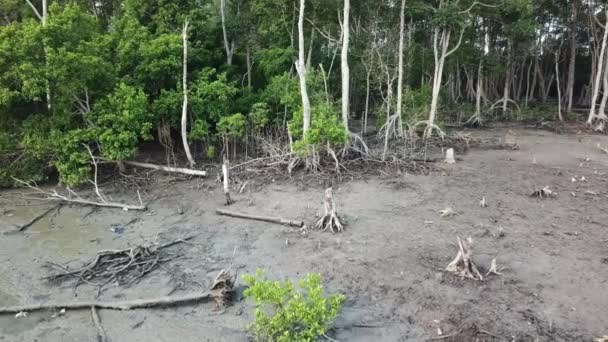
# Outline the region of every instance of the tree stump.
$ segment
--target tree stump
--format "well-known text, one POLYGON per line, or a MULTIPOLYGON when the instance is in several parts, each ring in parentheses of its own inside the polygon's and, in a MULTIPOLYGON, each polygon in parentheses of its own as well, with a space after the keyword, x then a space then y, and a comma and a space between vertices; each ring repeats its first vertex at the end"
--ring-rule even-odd
POLYGON ((344 229, 344 224, 342 220, 337 213, 337 209, 333 195, 333 190, 331 187, 325 190, 324 203, 324 215, 317 221, 316 226, 318 229, 322 229, 324 230, 329 229, 335 233, 342 232, 344 229))
POLYGON ((225 205, 230 205, 234 203, 235 202, 231 199, 229 187, 229 162, 226 158, 222 166, 223 178, 223 190, 226 200, 225 205))
POLYGON ((479 271, 472 259, 472 251, 471 246, 473 242, 471 238, 467 239, 467 241, 462 241, 459 237, 457 238, 459 250, 457 255, 453 261, 446 267, 446 271, 455 275, 463 278, 467 278, 475 280, 483 280, 483 275, 479 271))

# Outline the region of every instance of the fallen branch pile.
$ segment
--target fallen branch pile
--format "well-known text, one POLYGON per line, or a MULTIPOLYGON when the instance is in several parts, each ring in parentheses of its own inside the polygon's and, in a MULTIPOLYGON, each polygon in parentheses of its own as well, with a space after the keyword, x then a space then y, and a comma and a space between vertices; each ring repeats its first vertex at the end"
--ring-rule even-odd
POLYGON ((25 312, 59 309, 74 310, 95 308, 99 309, 120 310, 128 310, 142 308, 173 306, 177 305, 209 300, 214 300, 218 307, 226 305, 230 299, 236 279, 236 273, 228 271, 222 270, 216 278, 208 292, 184 295, 182 296, 167 296, 158 298, 134 300, 111 302, 91 301, 60 303, 37 304, 7 307, 0 307, 0 314, 9 314, 25 312))
POLYGON ((337 212, 337 208, 333 194, 333 189, 330 187, 325 190, 324 203, 324 213, 322 217, 317 221, 316 226, 318 229, 322 229, 324 230, 329 229, 335 233, 343 232, 344 228, 344 224, 337 212))
POLYGON ((123 250, 109 250, 98 252, 94 259, 83 267, 71 270, 68 267, 49 262, 49 266, 56 269, 60 272, 49 276, 45 278, 50 281, 57 281, 61 282, 71 280, 76 280, 76 286, 83 284, 87 284, 98 287, 98 294, 106 284, 113 282, 123 285, 129 286, 138 281, 143 277, 164 263, 178 257, 175 255, 170 255, 161 251, 166 248, 192 239, 194 235, 183 239, 179 239, 163 245, 147 244, 123 250))
POLYGON ((460 277, 464 278, 468 278, 476 280, 483 280, 483 276, 478 269, 476 265, 472 259, 472 251, 471 247, 472 243, 472 238, 467 239, 467 241, 463 241, 458 237, 457 239, 459 248, 458 253, 454 260, 447 266, 446 271, 460 277))

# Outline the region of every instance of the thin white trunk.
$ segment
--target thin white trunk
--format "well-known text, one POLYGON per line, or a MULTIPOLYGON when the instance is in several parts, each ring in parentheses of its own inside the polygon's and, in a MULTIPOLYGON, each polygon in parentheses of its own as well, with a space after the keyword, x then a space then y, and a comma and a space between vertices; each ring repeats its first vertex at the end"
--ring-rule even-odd
POLYGON ((182 39, 183 37, 183 101, 181 121, 181 132, 184 149, 190 165, 190 167, 194 167, 195 163, 190 151, 187 138, 187 117, 188 100, 187 77, 187 53, 188 31, 188 27, 189 23, 186 21, 183 28, 182 39))
POLYGON ((557 86, 558 100, 558 117, 561 123, 562 122, 564 121, 562 113, 562 106, 561 89, 560 85, 559 68, 559 58, 560 54, 558 49, 555 54, 555 69, 557 86))
MULTIPOLYGON (((593 84, 593 93, 591 101, 591 107, 588 118, 587 124, 591 124, 596 115, 596 104, 599 93, 600 83, 603 72, 606 47, 606 45, 608 38, 608 25, 604 26, 604 31, 601 48, 597 64, 597 69, 595 73, 595 80, 593 84)), ((605 12, 608 16, 608 6, 605 12)))
POLYGON ((227 31, 226 26, 226 18, 225 14, 226 0, 221 0, 220 3, 220 10, 222 27, 224 44, 225 50, 226 50, 227 62, 228 65, 232 65, 232 62, 234 50, 234 43, 231 44, 228 39, 227 31))
POLYGON ((475 116, 477 120, 481 121, 481 97, 483 85, 482 65, 482 61, 480 60, 478 68, 478 78, 477 82, 476 101, 476 105, 475 116))
POLYGON ((367 132, 368 117, 369 111, 370 89, 370 85, 371 73, 372 69, 365 64, 364 65, 367 71, 366 76, 366 93, 365 108, 363 124, 363 134, 366 134, 367 132))
POLYGON ((344 0, 344 11, 343 15, 344 17, 342 26, 343 36, 341 56, 341 65, 342 87, 342 119, 344 127, 349 132, 348 120, 349 118, 349 108, 350 86, 350 71, 348 63, 349 42, 350 34, 350 0, 344 0))
POLYGON ((576 33, 577 29, 578 7, 578 0, 572 0, 572 14, 570 32, 570 55, 568 75, 568 80, 566 93, 567 97, 567 112, 571 112, 573 105, 574 86, 575 76, 575 67, 577 47, 576 45, 577 41, 577 37, 576 33))
POLYGON ((314 46, 314 42, 316 30, 312 29, 314 30, 311 30, 311 35, 308 53, 306 65, 306 68, 309 69, 311 68, 312 59, 312 55, 314 46))
POLYGON ((249 45, 247 45, 246 52, 247 75, 247 82, 248 88, 251 88, 252 86, 252 66, 251 53, 249 45))
POLYGON ((401 0, 400 19, 400 36, 399 40, 398 63, 398 74, 397 97, 397 109, 396 113, 398 116, 397 118, 398 130, 401 136, 403 136, 402 110, 403 94, 403 89, 404 67, 403 62, 405 31, 405 8, 406 0, 401 0))
POLYGON ((508 51, 506 72, 503 99, 502 110, 503 114, 506 114, 510 93, 510 84, 512 76, 512 60, 511 62, 512 56, 512 46, 511 41, 509 38, 507 47, 508 51))
POLYGON ((307 75, 307 71, 305 63, 304 31, 305 0, 300 0, 300 9, 298 23, 298 45, 299 51, 298 60, 296 63, 296 68, 299 76, 301 96, 302 98, 303 120, 303 137, 304 139, 310 127, 311 117, 311 110, 309 97, 308 97, 306 81, 307 75))

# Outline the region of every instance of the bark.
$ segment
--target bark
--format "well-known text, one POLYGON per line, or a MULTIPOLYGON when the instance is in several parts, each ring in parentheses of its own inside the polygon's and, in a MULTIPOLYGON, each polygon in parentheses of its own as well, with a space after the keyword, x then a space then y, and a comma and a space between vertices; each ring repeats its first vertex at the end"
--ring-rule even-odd
POLYGON ((306 65, 307 70, 310 70, 312 61, 312 55, 314 46, 314 42, 316 30, 312 29, 314 30, 311 30, 311 34, 309 47, 306 65))
POLYGON ((366 94, 365 107, 363 125, 362 129, 364 134, 368 133, 367 132, 368 116, 369 112, 370 92, 370 85, 371 73, 372 69, 368 65, 364 63, 364 65, 366 69, 366 94))
POLYGON ((578 0, 572 0, 572 14, 570 30, 570 56, 568 74, 568 80, 566 93, 567 99, 567 112, 571 112, 573 105, 574 88, 575 74, 575 67, 577 48, 577 29, 578 7, 578 0))
POLYGON ((233 217, 267 222, 276 223, 288 226, 297 227, 299 228, 304 226, 304 222, 297 220, 293 220, 277 217, 265 216, 246 214, 247 213, 234 212, 221 209, 216 209, 216 213, 220 215, 233 217))
POLYGON ((302 97, 303 121, 303 137, 304 139, 310 127, 311 115, 311 109, 309 97, 308 97, 306 81, 307 75, 307 71, 305 63, 304 32, 304 22, 305 4, 305 0, 300 0, 300 9, 298 23, 298 48, 299 52, 298 59, 296 63, 296 68, 299 76, 301 97, 302 97))
MULTIPOLYGON (((204 177, 207 176, 206 171, 202 171, 198 170, 182 168, 170 167, 160 165, 130 161, 123 161, 124 164, 132 165, 132 166, 156 170, 173 173, 178 173, 187 175, 204 177)), ((100 159, 102 158, 97 158, 100 159)))
POLYGON ((181 121, 181 130, 182 140, 185 152, 191 168, 196 164, 191 154, 188 143, 187 136, 187 121, 188 117, 187 113, 188 103, 187 75, 187 53, 188 31, 188 26, 189 24, 187 20, 184 24, 182 36, 183 40, 183 101, 181 121))
MULTIPOLYGON (((595 74, 595 80, 593 83, 593 93, 591 101, 591 106, 587 122, 587 124, 591 124, 596 115, 596 106, 598 95, 599 97, 600 81, 603 73, 604 63, 605 57, 606 45, 608 38, 608 24, 604 28, 604 32, 599 56, 598 57, 597 68, 595 74)), ((605 11, 608 16, 608 6, 605 11)))
POLYGON ((555 54, 555 69, 557 86, 558 100, 558 117, 561 123, 562 122, 564 121, 562 113, 562 102, 561 91, 560 82, 559 71, 560 73, 559 66, 559 58, 560 54, 559 49, 558 49, 555 54))
POLYGON ((227 64, 232 66, 232 62, 234 51, 234 42, 230 43, 228 37, 226 26, 226 17, 225 12, 226 4, 226 0, 220 0, 220 11, 222 27, 223 35, 224 46, 226 51, 227 60, 227 64))
POLYGON ((342 27, 343 35, 341 57, 342 94, 342 119, 344 127, 348 133, 349 130, 348 119, 349 119, 350 81, 350 71, 348 62, 348 58, 350 35, 350 0, 344 0, 344 11, 343 15, 344 17, 342 27))
POLYGON ((509 94, 512 76, 512 44, 509 38, 508 43, 507 51, 508 50, 506 71, 503 98, 502 110, 503 114, 506 114, 508 107, 507 109, 510 94, 509 94))
POLYGON ((248 45, 246 49, 246 55, 247 75, 247 82, 248 88, 251 88, 252 86, 252 66, 251 51, 249 45, 248 45))
POLYGON ((396 114, 398 115, 397 120, 398 128, 399 132, 403 137, 402 109, 403 95, 403 89, 404 67, 403 62, 405 31, 405 8, 406 0, 401 0, 400 19, 400 29, 398 59, 398 74, 397 97, 397 109, 396 114))

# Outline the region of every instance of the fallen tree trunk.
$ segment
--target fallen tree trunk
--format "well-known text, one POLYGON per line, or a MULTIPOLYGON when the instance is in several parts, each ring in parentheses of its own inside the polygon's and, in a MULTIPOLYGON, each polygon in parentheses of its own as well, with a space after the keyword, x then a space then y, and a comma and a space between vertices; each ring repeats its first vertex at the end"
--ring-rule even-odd
POLYGON ((244 213, 234 212, 229 211, 221 209, 216 209, 216 212, 220 215, 233 217, 246 219, 276 223, 288 226, 297 227, 299 228, 304 226, 304 222, 299 220, 291 220, 283 218, 278 217, 262 216, 253 215, 244 213))
POLYGON ((9 314, 25 312, 58 309, 74 310, 89 309, 129 310, 133 309, 157 307, 172 306, 209 300, 214 299, 217 306, 224 305, 229 298, 234 286, 236 278, 236 273, 232 273, 228 271, 221 270, 211 286, 211 290, 203 293, 189 294, 181 296, 166 296, 157 298, 122 301, 111 302, 93 301, 37 304, 7 307, 0 307, 0 314, 9 314))
POLYGON ((61 206, 61 204, 58 204, 48 209, 42 213, 35 217, 27 223, 22 225, 18 228, 18 231, 23 231, 30 227, 48 214, 61 206))
MULTIPOLYGON (((206 177, 208 172, 204 171, 191 169, 170 167, 159 165, 147 163, 138 162, 130 161, 123 161, 125 164, 133 166, 151 169, 163 171, 173 173, 178 173, 195 176, 206 177)), ((97 158, 100 159, 102 158, 97 158)))
POLYGON ((76 310, 93 308, 116 310, 126 310, 164 306, 170 306, 192 302, 196 302, 211 299, 214 295, 210 292, 204 292, 206 293, 192 294, 181 296, 169 296, 157 298, 126 301, 109 302, 95 301, 89 301, 66 303, 52 303, 25 305, 0 308, 0 314, 5 314, 36 311, 56 309, 76 310))

